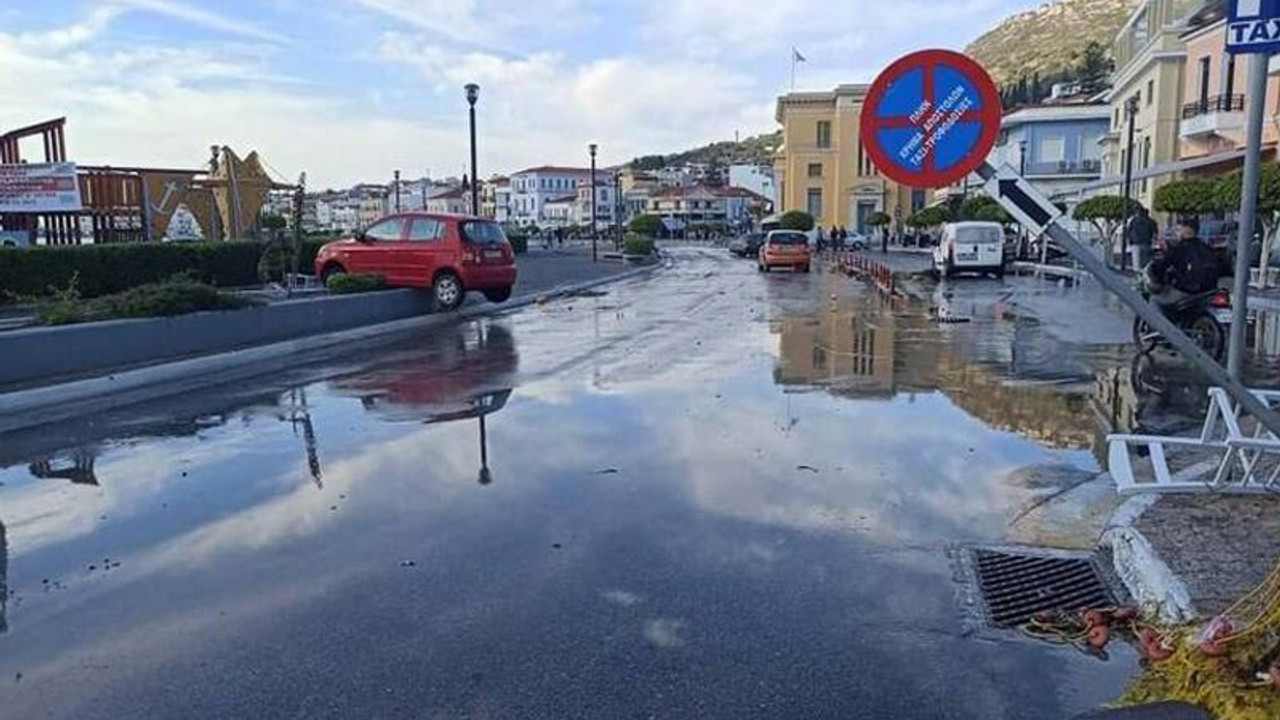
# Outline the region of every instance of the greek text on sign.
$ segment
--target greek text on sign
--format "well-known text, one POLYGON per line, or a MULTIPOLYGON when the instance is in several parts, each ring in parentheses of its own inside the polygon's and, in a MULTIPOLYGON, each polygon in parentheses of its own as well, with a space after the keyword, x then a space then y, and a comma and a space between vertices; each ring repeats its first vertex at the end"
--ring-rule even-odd
POLYGON ((83 209, 75 163, 44 163, 40 164, 10 164, 0 165, 0 213, 44 213, 77 212, 83 209))
POLYGON ((1229 0, 1226 33, 1228 53, 1272 53, 1280 51, 1280 0, 1229 0))
POLYGON ((1001 110, 998 89, 984 69, 967 56, 947 50, 927 50, 906 56, 893 64, 879 76, 869 91, 862 112, 863 144, 878 170, 894 181, 913 187, 941 187, 958 182, 984 162, 998 135, 1001 119, 1001 110))

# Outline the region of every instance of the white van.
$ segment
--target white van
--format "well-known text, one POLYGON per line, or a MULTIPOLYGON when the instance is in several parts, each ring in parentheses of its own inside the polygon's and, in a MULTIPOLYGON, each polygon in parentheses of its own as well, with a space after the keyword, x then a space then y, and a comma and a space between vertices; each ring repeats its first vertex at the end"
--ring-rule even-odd
POLYGON ((992 273, 998 280, 1004 276, 1004 227, 998 223, 984 222, 960 222, 946 225, 933 255, 933 271, 939 276, 948 278, 963 272, 992 273))

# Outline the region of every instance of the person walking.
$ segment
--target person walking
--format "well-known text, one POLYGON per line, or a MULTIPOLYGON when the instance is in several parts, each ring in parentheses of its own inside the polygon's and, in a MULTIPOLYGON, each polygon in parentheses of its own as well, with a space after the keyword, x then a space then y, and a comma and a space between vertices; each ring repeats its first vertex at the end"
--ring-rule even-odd
POLYGON ((1153 242, 1158 231, 1157 225, 1145 207, 1138 207, 1135 214, 1130 220, 1125 230, 1125 237, 1130 249, 1132 261, 1132 270, 1139 273, 1151 262, 1153 242))

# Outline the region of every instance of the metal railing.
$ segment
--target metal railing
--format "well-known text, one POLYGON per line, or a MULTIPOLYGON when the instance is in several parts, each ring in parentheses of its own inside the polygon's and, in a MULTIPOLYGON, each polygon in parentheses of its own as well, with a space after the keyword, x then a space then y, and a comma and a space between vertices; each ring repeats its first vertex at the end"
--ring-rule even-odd
POLYGON ((1030 176, 1063 175, 1100 175, 1102 170, 1101 161, 1096 159, 1086 159, 1084 160, 1069 160, 1033 163, 1028 164, 1026 174, 1030 176))
POLYGON ((1231 95, 1219 95, 1195 102, 1184 104, 1182 111, 1182 119, 1189 119, 1212 113, 1231 112, 1243 112, 1245 108, 1245 96, 1241 94, 1233 94, 1231 95))

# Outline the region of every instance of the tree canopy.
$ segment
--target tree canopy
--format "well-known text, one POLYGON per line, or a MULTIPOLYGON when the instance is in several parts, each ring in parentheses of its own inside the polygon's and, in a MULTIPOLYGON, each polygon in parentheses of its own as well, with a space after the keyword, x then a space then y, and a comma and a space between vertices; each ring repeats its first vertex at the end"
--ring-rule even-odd
POLYGON ((1184 215, 1203 215, 1225 209, 1222 204, 1223 194, 1220 189, 1220 180, 1194 178, 1172 182, 1157 188, 1154 195, 1153 207, 1156 211, 1184 215))
POLYGON ((930 206, 922 209, 909 217, 906 224, 909 226, 919 228, 930 228, 945 224, 951 221, 951 215, 945 208, 938 206, 930 206))
POLYGON ((807 232, 813 229, 815 225, 815 219, 810 213, 798 210, 793 210, 785 213, 779 218, 779 229, 807 232))
POLYGON ((885 227, 891 224, 892 220, 888 214, 883 212, 876 212, 869 215, 866 219, 865 224, 869 227, 885 227))
POLYGON ((634 218, 631 222, 629 227, 632 232, 650 238, 654 238, 661 234, 663 227, 661 220, 657 215, 649 214, 642 214, 634 218))

